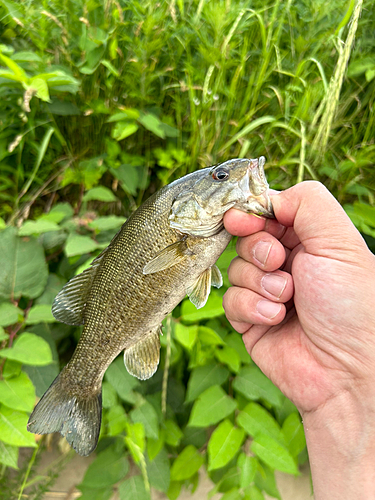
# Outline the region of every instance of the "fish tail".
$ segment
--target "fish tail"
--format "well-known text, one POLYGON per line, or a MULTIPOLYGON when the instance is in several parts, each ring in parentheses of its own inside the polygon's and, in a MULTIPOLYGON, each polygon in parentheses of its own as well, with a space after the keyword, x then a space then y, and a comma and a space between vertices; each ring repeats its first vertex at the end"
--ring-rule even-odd
POLYGON ((46 434, 58 432, 67 439, 68 442, 80 456, 87 456, 96 448, 99 436, 101 423, 102 406, 101 385, 97 388, 91 390, 77 391, 74 394, 67 388, 66 375, 63 370, 54 381, 35 407, 30 417, 27 425, 28 431, 37 434, 46 434))

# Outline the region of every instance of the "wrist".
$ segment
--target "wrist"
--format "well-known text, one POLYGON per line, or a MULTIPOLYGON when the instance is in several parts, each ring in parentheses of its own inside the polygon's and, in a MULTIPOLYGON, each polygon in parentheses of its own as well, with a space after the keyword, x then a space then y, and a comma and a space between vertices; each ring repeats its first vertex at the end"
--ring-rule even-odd
POLYGON ((313 481, 315 500, 336 500, 366 499, 375 498, 375 400, 366 395, 362 400, 359 395, 347 392, 343 392, 327 402, 317 410, 304 414, 303 419, 313 481))

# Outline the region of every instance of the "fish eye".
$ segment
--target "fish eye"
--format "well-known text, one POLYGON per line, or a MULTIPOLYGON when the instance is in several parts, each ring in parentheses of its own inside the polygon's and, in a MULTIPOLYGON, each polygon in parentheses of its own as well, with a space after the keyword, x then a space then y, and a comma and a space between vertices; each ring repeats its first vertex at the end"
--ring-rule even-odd
POLYGON ((214 180, 221 181, 226 180, 229 176, 229 171, 223 168, 218 168, 220 169, 216 169, 213 173, 212 176, 214 180))

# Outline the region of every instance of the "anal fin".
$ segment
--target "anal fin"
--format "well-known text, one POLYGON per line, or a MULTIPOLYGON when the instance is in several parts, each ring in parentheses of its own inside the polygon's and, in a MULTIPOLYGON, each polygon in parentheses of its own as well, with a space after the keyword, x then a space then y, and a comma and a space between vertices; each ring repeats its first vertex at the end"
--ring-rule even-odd
POLYGON ((146 337, 129 348, 124 351, 124 361, 127 372, 141 380, 149 379, 156 371, 160 360, 160 342, 161 324, 156 330, 152 332, 146 337))

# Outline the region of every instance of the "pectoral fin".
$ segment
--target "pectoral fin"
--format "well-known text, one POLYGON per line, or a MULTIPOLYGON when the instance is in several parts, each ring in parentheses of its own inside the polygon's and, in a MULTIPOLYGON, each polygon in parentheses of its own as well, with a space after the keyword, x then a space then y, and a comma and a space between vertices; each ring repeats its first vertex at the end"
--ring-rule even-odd
POLYGON ((190 300, 198 309, 202 307, 206 304, 210 292, 211 286, 211 268, 208 268, 201 274, 193 285, 187 289, 187 294, 190 300))
POLYGON ((211 283, 213 287, 220 288, 223 284, 223 279, 221 273, 219 269, 216 265, 213 265, 211 268, 211 283))
POLYGON ((184 239, 183 239, 168 246, 156 254, 156 256, 148 262, 145 266, 143 270, 143 274, 150 274, 162 271, 175 265, 183 261, 187 256, 192 255, 192 251, 188 249, 188 248, 184 239))
POLYGON ((160 360, 160 342, 161 326, 130 348, 127 348, 124 352, 124 361, 127 372, 141 380, 149 379, 156 371, 160 360))

